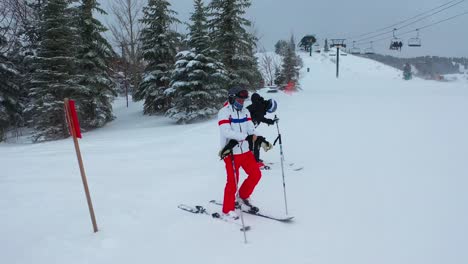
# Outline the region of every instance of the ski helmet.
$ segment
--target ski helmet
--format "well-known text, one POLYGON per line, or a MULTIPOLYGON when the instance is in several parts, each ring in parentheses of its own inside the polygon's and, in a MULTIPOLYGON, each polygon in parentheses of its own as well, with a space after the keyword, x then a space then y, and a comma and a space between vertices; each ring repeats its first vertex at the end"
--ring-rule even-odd
POLYGON ((234 106, 235 109, 240 111, 243 107, 243 103, 241 103, 234 99, 239 98, 244 100, 248 98, 248 91, 239 87, 232 87, 234 88, 230 88, 228 92, 229 99, 229 103, 234 106))
POLYGON ((276 111, 277 107, 277 102, 273 99, 269 99, 268 102, 268 107, 267 111, 268 113, 272 113, 276 111))
POLYGON ((231 99, 231 97, 236 98, 247 99, 249 95, 247 90, 239 87, 232 87, 234 88, 230 88, 228 92, 228 95, 231 99))
POLYGON ((264 102, 264 99, 257 93, 253 93, 251 97, 252 104, 253 103, 257 103, 264 102))

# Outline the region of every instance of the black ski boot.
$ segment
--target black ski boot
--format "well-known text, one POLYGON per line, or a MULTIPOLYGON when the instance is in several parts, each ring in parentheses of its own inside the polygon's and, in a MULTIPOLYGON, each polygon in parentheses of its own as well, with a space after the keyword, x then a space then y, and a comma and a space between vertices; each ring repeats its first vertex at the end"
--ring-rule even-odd
MULTIPOLYGON (((250 203, 249 199, 240 199, 241 202, 244 206, 243 210, 244 209, 245 209, 249 212, 254 214, 259 212, 259 208, 255 206, 250 203)), ((242 206, 241 207, 242 209, 242 206)))

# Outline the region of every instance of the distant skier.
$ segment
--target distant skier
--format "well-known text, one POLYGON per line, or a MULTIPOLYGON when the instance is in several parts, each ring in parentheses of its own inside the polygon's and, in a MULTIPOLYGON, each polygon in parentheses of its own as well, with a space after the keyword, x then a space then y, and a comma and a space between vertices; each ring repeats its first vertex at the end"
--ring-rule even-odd
MULTIPOLYGON (((252 120, 256 127, 262 122, 272 126, 277 120, 265 118, 266 113, 272 113, 276 111, 277 107, 276 101, 272 99, 266 100, 257 93, 253 93, 251 97, 252 104, 247 107, 252 117, 252 120)), ((249 147, 253 152, 256 160, 260 167, 264 166, 263 162, 260 158, 260 147, 264 148, 265 152, 269 150, 273 147, 263 136, 258 136, 256 142, 250 142, 249 147)))
POLYGON ((251 205, 249 199, 261 177, 261 171, 257 165, 253 153, 249 150, 248 141, 249 139, 255 142, 257 138, 255 128, 249 112, 243 107, 244 100, 248 98, 248 91, 237 87, 229 89, 228 96, 228 101, 218 113, 218 123, 220 130, 221 144, 223 148, 219 154, 224 161, 227 174, 227 181, 224 192, 224 199, 222 212, 228 216, 237 219, 238 217, 235 211, 235 198, 237 186, 236 175, 239 176, 239 169, 241 166, 248 176, 239 188, 238 193, 240 198, 240 202, 250 208, 258 211, 258 208, 251 205), (235 157, 233 164, 231 156, 235 157), (235 165, 236 174, 234 174, 234 167, 235 165))

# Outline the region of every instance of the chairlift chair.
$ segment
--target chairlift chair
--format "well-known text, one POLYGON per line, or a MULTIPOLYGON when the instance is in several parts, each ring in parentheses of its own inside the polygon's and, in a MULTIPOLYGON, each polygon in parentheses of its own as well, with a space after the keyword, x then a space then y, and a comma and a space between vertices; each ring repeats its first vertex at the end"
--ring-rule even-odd
POLYGON ((419 37, 419 29, 416 29, 417 34, 415 38, 410 38, 408 41, 408 46, 411 47, 421 47, 421 41, 419 37))
POLYGON ((314 44, 314 52, 319 53, 321 52, 321 48, 319 43, 315 43, 317 44, 314 44))
POLYGON ((367 55, 371 55, 375 54, 374 50, 372 49, 374 48, 366 48, 365 51, 366 56, 367 55))
POLYGON ((370 55, 375 54, 375 52, 373 46, 373 42, 371 41, 370 43, 370 47, 366 48, 364 51, 364 52, 366 55, 370 55))
POLYGON ((360 48, 356 47, 355 46, 355 41, 353 41, 353 46, 350 50, 350 53, 354 55, 356 54, 360 54, 361 52, 360 48))
POLYGON ((393 31, 393 39, 391 40, 389 49, 392 50, 400 50, 400 52, 403 45, 403 44, 402 40, 400 38, 396 37, 395 32, 398 29, 394 28, 393 31))
POLYGON ((350 53, 354 55, 359 54, 361 54, 361 50, 358 48, 352 48, 350 51, 350 53))

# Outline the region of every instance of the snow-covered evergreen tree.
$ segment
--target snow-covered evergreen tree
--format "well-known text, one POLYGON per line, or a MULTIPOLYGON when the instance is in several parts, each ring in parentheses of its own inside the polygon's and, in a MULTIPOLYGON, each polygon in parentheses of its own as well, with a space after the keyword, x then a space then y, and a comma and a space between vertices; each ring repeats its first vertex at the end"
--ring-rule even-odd
POLYGON ((220 53, 223 62, 230 74, 232 81, 232 85, 239 85, 245 87, 255 87, 261 82, 261 75, 258 69, 258 64, 257 59, 254 55, 254 51, 256 44, 256 37, 247 32, 247 28, 251 26, 251 22, 243 17, 247 9, 251 4, 251 0, 213 0, 209 5, 211 12, 211 19, 209 23, 211 31, 211 37, 214 46, 220 53))
POLYGON ((286 83, 285 78, 285 77, 282 72, 280 67, 276 67, 275 70, 275 79, 274 81, 276 85, 281 86, 279 85, 284 85, 286 83))
MULTIPOLYGON (((43 13, 43 10, 48 0, 28 0, 20 7, 24 8, 20 31, 17 33, 20 35, 21 43, 21 54, 25 56, 31 56, 36 54, 40 40, 40 32, 39 34, 41 17, 43 13)), ((29 66, 28 65, 28 61, 25 62, 25 67, 29 66)))
POLYGON ((170 9, 171 5, 167 0, 148 0, 148 5, 143 9, 144 15, 141 21, 145 26, 142 32, 142 42, 143 56, 147 64, 143 78, 134 96, 134 100, 145 100, 144 105, 144 114, 163 113, 170 107, 171 103, 170 93, 165 93, 165 90, 169 88, 170 80, 171 75, 175 61, 179 39, 179 34, 172 29, 171 26, 181 22, 174 16, 178 13, 170 9))
POLYGON ((115 88, 115 83, 111 76, 110 61, 116 55, 108 41, 100 35, 107 30, 100 21, 93 17, 93 11, 106 14, 99 6, 96 0, 82 0, 82 3, 77 10, 76 15, 80 36, 80 47, 78 53, 78 58, 80 62, 79 72, 82 77, 79 84, 85 87, 89 94, 79 102, 81 111, 81 118, 80 123, 83 128, 91 128, 100 127, 104 125, 109 121, 113 119, 111 102, 116 95, 115 88))
POLYGON ((276 44, 275 45, 275 53, 279 55, 284 56, 286 54, 287 48, 290 44, 285 40, 278 40, 276 44))
POLYGON ((328 39, 325 39, 324 48, 324 52, 329 52, 330 48, 329 50, 328 39))
MULTIPOLYGON (((69 97, 75 99, 79 102, 81 98, 86 98, 92 92, 86 88, 79 85, 78 82, 81 77, 76 74, 80 62, 76 59, 77 51, 76 43, 78 38, 76 30, 73 26, 73 19, 66 0, 49 0, 42 11, 39 34, 41 39, 32 67, 34 71, 31 78, 29 94, 31 101, 27 109, 32 118, 32 124, 36 131, 33 139, 40 141, 68 137, 68 129, 64 118, 63 99, 69 97)), ((78 107, 78 112, 81 112, 78 107)))
POLYGON ((281 72, 279 75, 283 78, 284 83, 287 83, 291 81, 297 81, 299 74, 300 62, 300 58, 296 55, 295 48, 295 44, 293 36, 292 36, 288 47, 287 47, 285 56, 283 58, 283 62, 281 72))
MULTIPOLYGON (((10 125, 17 124, 21 120, 22 104, 20 103, 21 91, 20 87, 18 86, 20 75, 15 66, 5 55, 0 52, 0 143, 3 140, 5 131, 10 125)), ((0 36, 0 51, 2 46, 6 43, 6 39, 2 36, 0 36)))
POLYGON ((167 90, 173 97, 173 107, 167 111, 167 115, 175 120, 179 123, 188 123, 194 121, 206 119, 216 114, 225 99, 226 89, 226 84, 230 81, 222 63, 216 60, 216 51, 210 49, 210 41, 208 33, 207 20, 207 10, 202 0, 195 0, 195 10, 191 17, 192 24, 189 27, 190 31, 189 38, 189 45, 192 49, 189 51, 178 52, 176 66, 172 76, 171 89, 167 90))
MULTIPOLYGON (((40 41, 40 19, 47 1, 48 0, 27 0, 22 2, 18 2, 17 8, 20 8, 22 16, 21 22, 19 24, 18 33, 18 40, 15 44, 10 58, 14 63, 17 69, 21 74, 21 78, 18 84, 20 86, 22 94, 20 100, 23 105, 29 105, 31 99, 28 94, 29 85, 34 71, 33 64, 35 56, 36 56, 40 41)), ((22 112, 22 125, 31 121, 31 117, 28 112, 22 112)))
POLYGON ((210 48, 210 39, 208 31, 208 23, 207 25, 208 17, 208 8, 204 5, 203 0, 194 0, 194 11, 190 19, 192 23, 189 27, 190 32, 189 33, 188 44, 189 42, 189 47, 194 48, 197 53, 207 52, 210 48))
POLYGON ((411 65, 409 63, 405 63, 404 67, 403 68, 403 79, 406 80, 410 80, 412 77, 412 72, 411 65))

